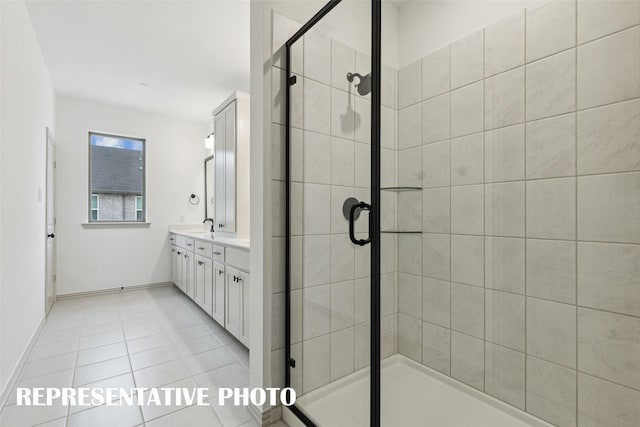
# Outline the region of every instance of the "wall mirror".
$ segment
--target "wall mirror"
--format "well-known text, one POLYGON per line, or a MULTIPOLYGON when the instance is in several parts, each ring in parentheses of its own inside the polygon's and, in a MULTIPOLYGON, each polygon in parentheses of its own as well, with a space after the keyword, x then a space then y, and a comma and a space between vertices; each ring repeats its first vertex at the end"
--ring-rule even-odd
POLYGON ((214 185, 215 176, 214 169, 214 157, 213 155, 206 158, 204 162, 205 188, 205 218, 212 218, 215 212, 214 185))

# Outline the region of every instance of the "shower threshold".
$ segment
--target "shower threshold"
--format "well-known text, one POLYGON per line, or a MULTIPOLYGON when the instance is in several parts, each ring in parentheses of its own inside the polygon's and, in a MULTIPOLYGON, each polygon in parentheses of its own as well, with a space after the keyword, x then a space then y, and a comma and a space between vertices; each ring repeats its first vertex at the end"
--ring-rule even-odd
MULTIPOLYGON (((398 427, 411 426, 462 427, 547 427, 551 425, 529 414, 399 354, 396 354, 382 361, 381 380, 381 425, 398 427)), ((325 427, 369 427, 369 369, 362 369, 339 380, 299 397, 296 404, 318 425, 325 427)), ((286 422, 291 426, 304 426, 291 411, 285 408, 283 415, 286 422)))

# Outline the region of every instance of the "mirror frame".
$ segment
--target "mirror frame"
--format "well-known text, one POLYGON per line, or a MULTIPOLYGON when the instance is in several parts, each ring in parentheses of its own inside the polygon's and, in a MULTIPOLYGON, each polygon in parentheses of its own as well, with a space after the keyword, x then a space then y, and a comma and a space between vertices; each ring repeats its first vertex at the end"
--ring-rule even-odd
POLYGON ((208 213, 208 202, 209 204, 208 195, 208 187, 207 164, 208 162, 214 159, 214 155, 212 155, 204 159, 204 177, 205 183, 204 188, 205 204, 204 209, 205 207, 205 218, 210 218, 209 214, 208 213))

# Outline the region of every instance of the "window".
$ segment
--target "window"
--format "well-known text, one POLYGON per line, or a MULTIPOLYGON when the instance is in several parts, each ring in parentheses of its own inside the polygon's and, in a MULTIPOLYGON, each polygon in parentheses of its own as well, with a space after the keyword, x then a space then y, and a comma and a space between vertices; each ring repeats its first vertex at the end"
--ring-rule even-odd
POLYGON ((144 220, 143 209, 143 200, 142 196, 136 196, 136 220, 138 221, 142 221, 144 220))
POLYGON ((145 222, 146 218, 145 183, 145 143, 144 139, 89 132, 89 163, 90 167, 89 210, 89 222, 145 222))
POLYGON ((98 219, 99 203, 99 196, 95 194, 91 194, 91 208, 90 217, 91 221, 97 221, 98 219))

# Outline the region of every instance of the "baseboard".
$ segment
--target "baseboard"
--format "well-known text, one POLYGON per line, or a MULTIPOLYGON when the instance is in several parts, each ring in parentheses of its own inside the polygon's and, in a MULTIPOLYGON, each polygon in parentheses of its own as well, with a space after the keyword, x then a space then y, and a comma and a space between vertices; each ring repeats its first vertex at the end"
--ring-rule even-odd
POLYGON ((171 282, 159 282, 155 283, 128 286, 122 287, 117 287, 105 289, 88 291, 78 292, 76 293, 60 294, 56 296, 56 301, 85 297, 90 296, 94 296, 110 294, 117 293, 134 291, 152 288, 157 288, 171 286, 174 284, 171 282))
POLYGON ((250 404, 247 409, 255 421, 261 426, 269 426, 282 418, 281 406, 273 407, 264 411, 264 412, 254 405, 250 404))
POLYGON ((5 406, 15 385, 17 382, 37 338, 46 321, 46 316, 43 315, 37 327, 31 337, 26 347, 22 353, 4 388, 0 394, 0 413, 5 406))

